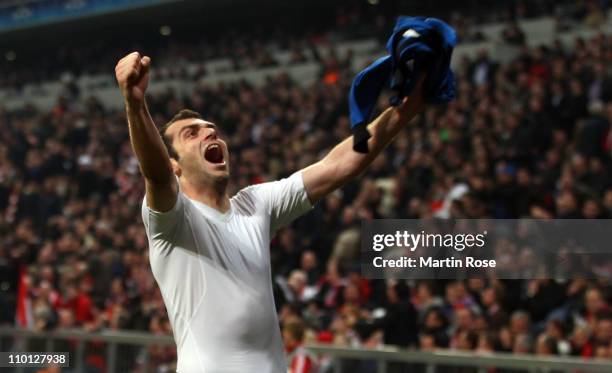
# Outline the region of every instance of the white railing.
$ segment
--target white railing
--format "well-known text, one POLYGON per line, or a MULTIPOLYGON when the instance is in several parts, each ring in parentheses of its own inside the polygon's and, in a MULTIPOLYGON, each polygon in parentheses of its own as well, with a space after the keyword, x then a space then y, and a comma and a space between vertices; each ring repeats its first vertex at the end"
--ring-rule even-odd
MULTIPOLYGON (((148 346, 175 346, 172 336, 160 336, 149 333, 120 331, 106 331, 91 333, 78 329, 42 332, 10 327, 0 327, 0 351, 7 352, 69 352, 70 368, 67 372, 84 372, 88 343, 103 343, 105 351, 104 353, 106 372, 123 372, 118 366, 118 349, 126 345, 140 347, 141 356, 144 360, 148 359, 148 346), (67 351, 63 349, 68 344, 73 344, 74 348, 67 351), (36 351, 29 350, 35 341, 40 342, 34 347, 36 351)), ((16 373, 22 373, 23 369, 16 369, 16 373)), ((132 354, 131 359, 136 360, 136 356, 132 354)))
MULTIPOLYGON (((608 373, 612 371, 612 361, 569 357, 540 357, 533 355, 520 355, 504 353, 473 353, 448 350, 420 351, 400 349, 390 346, 374 349, 345 348, 326 345, 310 345, 306 347, 314 354, 331 360, 330 370, 334 373, 349 372, 344 362, 353 362, 366 363, 376 367, 377 373, 388 373, 390 363, 411 364, 419 366, 418 370, 427 373, 435 373, 439 367, 449 368, 466 367, 475 368, 479 373, 488 372, 491 368, 516 370, 526 372, 608 373)), ((104 344, 104 361, 107 372, 119 372, 133 371, 121 368, 118 354, 127 344, 139 348, 139 354, 124 354, 123 359, 131 360, 132 365, 137 358, 146 362, 148 358, 148 346, 175 346, 172 336, 160 336, 141 332, 109 331, 90 333, 79 330, 40 332, 9 327, 0 327, 0 351, 25 352, 29 342, 36 340, 42 342, 36 352, 70 352, 70 369, 65 371, 82 372, 85 368, 85 352, 86 344, 92 342, 104 344), (70 342, 75 344, 74 351, 59 351, 61 342, 70 342)))
POLYGON ((572 357, 544 357, 527 354, 493 353, 484 353, 466 352, 444 349, 429 351, 406 350, 388 346, 377 349, 362 349, 339 347, 334 347, 327 345, 312 345, 307 348, 317 356, 331 356, 335 362, 332 364, 334 373, 339 373, 343 371, 340 363, 343 359, 358 360, 367 360, 376 362, 377 373, 386 373, 389 363, 393 362, 420 365, 425 373, 435 373, 439 367, 450 368, 457 368, 461 367, 476 368, 478 373, 484 373, 489 372, 491 368, 516 370, 524 372, 540 372, 545 373, 550 372, 585 373, 612 372, 612 361, 606 360, 587 359, 572 357))

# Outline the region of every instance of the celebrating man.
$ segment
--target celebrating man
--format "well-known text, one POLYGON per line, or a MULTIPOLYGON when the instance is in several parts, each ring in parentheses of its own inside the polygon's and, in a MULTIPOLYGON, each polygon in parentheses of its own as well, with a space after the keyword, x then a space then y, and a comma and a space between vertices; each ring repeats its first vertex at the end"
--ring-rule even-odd
POLYGON ((142 207, 142 216, 150 244, 149 254, 152 271, 161 291, 171 322, 178 353, 177 372, 287 372, 280 330, 274 304, 270 266, 269 243, 276 230, 308 211, 318 200, 361 174, 409 121, 425 107, 419 91, 396 108, 388 108, 367 127, 372 135, 368 142, 369 153, 364 154, 353 151, 351 139, 347 139, 336 146, 320 161, 281 180, 247 187, 231 198, 227 193, 230 170, 230 155, 227 145, 219 136, 216 125, 201 118, 198 113, 184 109, 158 131, 146 106, 145 95, 149 80, 150 58, 134 52, 121 59, 115 69, 117 80, 125 101, 131 142, 145 180, 146 195, 142 207))

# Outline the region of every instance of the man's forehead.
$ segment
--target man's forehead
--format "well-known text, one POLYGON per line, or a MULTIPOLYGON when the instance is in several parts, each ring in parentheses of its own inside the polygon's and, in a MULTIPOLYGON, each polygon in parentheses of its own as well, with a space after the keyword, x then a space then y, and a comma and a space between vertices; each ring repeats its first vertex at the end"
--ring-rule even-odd
POLYGON ((215 124, 211 122, 202 119, 196 118, 186 118, 175 121, 170 127, 169 125, 167 132, 172 133, 178 133, 182 128, 197 125, 210 127, 208 126, 215 126, 215 124))

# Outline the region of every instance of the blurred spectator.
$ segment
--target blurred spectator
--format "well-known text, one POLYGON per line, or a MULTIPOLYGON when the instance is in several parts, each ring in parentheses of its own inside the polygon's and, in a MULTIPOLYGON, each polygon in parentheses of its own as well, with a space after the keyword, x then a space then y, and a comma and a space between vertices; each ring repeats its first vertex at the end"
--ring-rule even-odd
POLYGON ((524 44, 526 40, 525 35, 516 21, 513 21, 506 26, 502 31, 502 38, 507 44, 512 45, 520 46, 524 44))
POLYGON ((288 357, 289 364, 289 373, 314 373, 318 371, 317 358, 302 347, 303 345, 305 330, 304 325, 299 321, 293 321, 285 324, 282 331, 283 339, 288 357))

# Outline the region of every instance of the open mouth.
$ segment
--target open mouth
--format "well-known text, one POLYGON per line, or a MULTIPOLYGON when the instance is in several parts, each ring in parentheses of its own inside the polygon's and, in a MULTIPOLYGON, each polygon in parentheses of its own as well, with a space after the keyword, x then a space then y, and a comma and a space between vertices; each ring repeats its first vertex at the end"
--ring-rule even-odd
POLYGON ((220 145, 218 144, 210 144, 205 150, 204 154, 204 158, 209 162, 215 164, 221 164, 224 162, 224 158, 222 149, 220 145))

